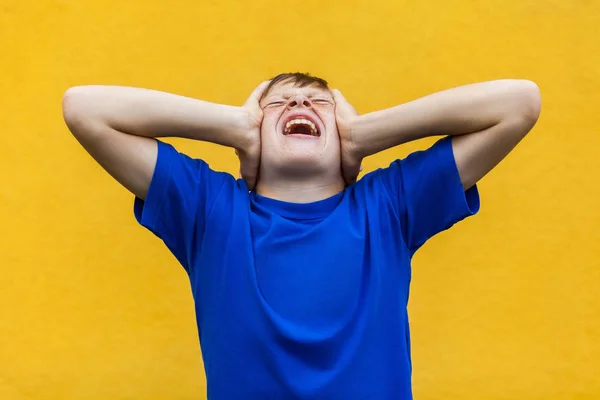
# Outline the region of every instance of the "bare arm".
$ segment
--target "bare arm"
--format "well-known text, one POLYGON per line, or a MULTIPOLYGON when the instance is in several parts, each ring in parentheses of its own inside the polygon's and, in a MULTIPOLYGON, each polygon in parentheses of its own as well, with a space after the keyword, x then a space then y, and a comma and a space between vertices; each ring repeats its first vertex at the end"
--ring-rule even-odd
POLYGON ((151 181, 157 158, 157 143, 151 138, 168 136, 187 138, 211 142, 245 151, 247 146, 251 142, 249 113, 244 108, 211 103, 181 96, 146 89, 114 86, 82 86, 68 89, 63 98, 63 113, 66 124, 77 139, 96 161, 119 182, 139 198, 145 199, 151 181))
POLYGON ((472 186, 500 162, 534 126, 539 116, 541 105, 539 89, 533 82, 524 80, 499 80, 468 85, 443 91, 391 108, 356 117, 346 124, 349 128, 344 140, 351 142, 351 148, 355 157, 359 159, 397 145, 425 137, 437 135, 445 135, 458 136, 453 138, 454 153, 463 186, 467 189, 472 186))

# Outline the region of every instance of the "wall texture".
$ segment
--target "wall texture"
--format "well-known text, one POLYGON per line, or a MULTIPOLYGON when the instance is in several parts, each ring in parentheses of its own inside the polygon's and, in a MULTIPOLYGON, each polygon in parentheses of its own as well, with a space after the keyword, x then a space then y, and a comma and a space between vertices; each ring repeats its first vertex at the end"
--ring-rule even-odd
MULTIPOLYGON (((586 0, 529 0, 457 1, 356 0, 288 2, 227 0, 219 1, 144 1, 4 0, 0 2, 0 221, 0 400, 41 399, 200 399, 205 397, 205 384, 189 286, 185 273, 159 241, 134 222, 131 196, 100 169, 69 134, 61 118, 61 96, 68 87, 83 84, 115 84, 148 87, 222 103, 241 104, 258 82, 281 71, 309 71, 329 79, 362 113, 388 107, 443 88, 509 76, 536 80, 543 94, 543 114, 536 128, 502 164, 481 182, 482 209, 479 215, 434 238, 416 255, 410 306, 416 400, 600 399, 600 135, 597 118, 600 101, 600 2, 586 0)), ((232 150, 201 143, 172 140, 180 150, 208 161, 213 168, 235 173, 238 167, 232 150)), ((428 140, 393 149, 365 160, 366 172, 432 143, 428 140)))

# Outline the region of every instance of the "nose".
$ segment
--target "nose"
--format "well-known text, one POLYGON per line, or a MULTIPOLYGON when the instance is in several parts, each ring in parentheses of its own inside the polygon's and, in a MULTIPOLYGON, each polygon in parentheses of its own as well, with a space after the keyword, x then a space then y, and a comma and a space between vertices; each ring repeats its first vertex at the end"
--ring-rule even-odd
POLYGON ((309 98, 302 94, 297 94, 290 97, 290 98, 287 103, 287 108, 291 108, 302 107, 310 108, 312 107, 312 103, 309 98))

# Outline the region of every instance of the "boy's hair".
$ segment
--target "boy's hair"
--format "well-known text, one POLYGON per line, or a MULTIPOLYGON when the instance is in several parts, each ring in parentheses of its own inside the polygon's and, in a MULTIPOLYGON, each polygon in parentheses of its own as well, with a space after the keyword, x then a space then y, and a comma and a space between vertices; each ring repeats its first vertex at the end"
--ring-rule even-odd
POLYGON ((282 73, 272 78, 271 79, 269 84, 263 93, 263 97, 267 95, 273 86, 279 83, 284 83, 289 81, 293 82, 296 87, 316 86, 325 89, 329 89, 327 81, 321 78, 313 76, 308 73, 294 72, 296 73, 282 73))

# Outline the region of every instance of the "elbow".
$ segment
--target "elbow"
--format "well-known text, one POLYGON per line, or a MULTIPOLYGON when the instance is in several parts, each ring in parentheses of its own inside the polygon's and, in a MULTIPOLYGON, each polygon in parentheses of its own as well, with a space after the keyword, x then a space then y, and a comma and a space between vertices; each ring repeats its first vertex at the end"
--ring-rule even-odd
POLYGON ((62 100, 62 105, 63 117, 65 121, 68 125, 75 122, 81 118, 84 108, 82 107, 83 99, 85 96, 85 92, 84 87, 70 87, 64 94, 62 100))
POLYGON ((69 128, 74 135, 77 130, 77 126, 79 126, 82 119, 82 110, 80 98, 82 94, 82 87, 73 87, 68 89, 64 94, 62 100, 62 106, 63 118, 66 124, 69 128))
POLYGON ((84 132, 90 132, 89 126, 93 122, 94 118, 93 112, 94 108, 91 102, 92 97, 90 92, 86 86, 78 86, 67 89, 62 98, 62 111, 64 120, 71 133, 76 136, 84 132))
POLYGON ((514 93, 514 107, 510 117, 516 122, 520 123, 525 129, 525 134, 531 130, 538 120, 541 112, 541 96, 539 87, 535 82, 527 80, 519 80, 515 82, 514 93))

